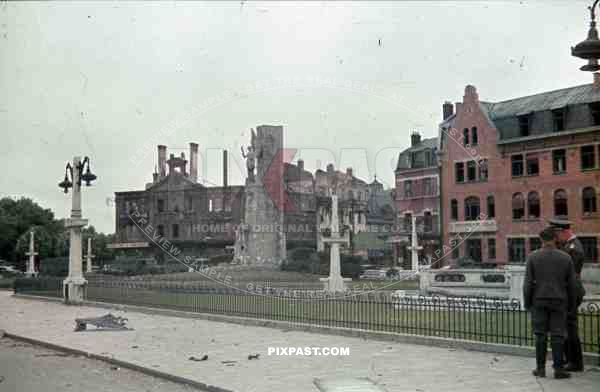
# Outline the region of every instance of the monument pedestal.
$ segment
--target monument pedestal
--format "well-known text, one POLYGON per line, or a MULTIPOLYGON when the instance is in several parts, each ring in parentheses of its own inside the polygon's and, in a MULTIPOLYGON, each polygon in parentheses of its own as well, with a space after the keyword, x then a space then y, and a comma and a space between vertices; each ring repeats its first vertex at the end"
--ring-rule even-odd
POLYGON ((72 304, 77 304, 82 302, 85 297, 85 286, 87 282, 83 276, 82 265, 82 245, 81 230, 83 226, 87 225, 87 219, 75 218, 70 218, 65 221, 65 227, 70 229, 70 241, 69 264, 69 276, 63 282, 63 294, 65 303, 72 304))

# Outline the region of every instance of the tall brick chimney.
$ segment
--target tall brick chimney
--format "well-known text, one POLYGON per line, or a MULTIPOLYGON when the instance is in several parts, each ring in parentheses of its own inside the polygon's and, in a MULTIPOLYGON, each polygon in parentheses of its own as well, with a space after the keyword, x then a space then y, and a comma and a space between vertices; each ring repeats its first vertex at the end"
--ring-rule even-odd
POLYGON ((346 170, 346 175, 349 177, 353 177, 353 171, 352 167, 348 167, 346 170))
POLYGON ((445 120, 452 116, 454 111, 454 107, 452 103, 448 101, 445 101, 443 105, 443 120, 445 120))
POLYGON ((197 182, 198 174, 198 144, 196 143, 190 142, 189 145, 190 149, 189 168, 189 177, 193 182, 197 182))
POLYGON ((421 135, 417 132, 413 132, 411 135, 411 146, 415 146, 418 145, 421 141, 421 135))
POLYGON ((223 186, 226 187, 228 186, 228 154, 227 150, 224 150, 223 153, 223 163, 222 161, 223 167, 223 186))
POLYGON ((463 102, 466 103, 470 102, 473 103, 478 103, 479 101, 478 94, 475 86, 471 85, 467 85, 465 88, 465 93, 463 98, 463 102))
POLYGON ((302 159, 298 159, 297 164, 297 166, 300 170, 304 170, 304 161, 302 159))
POLYGON ((158 170, 159 178, 162 178, 166 176, 166 165, 167 147, 164 145, 158 145, 158 170))
POLYGON ((330 163, 330 164, 327 165, 326 170, 328 174, 332 174, 334 171, 334 165, 330 163))

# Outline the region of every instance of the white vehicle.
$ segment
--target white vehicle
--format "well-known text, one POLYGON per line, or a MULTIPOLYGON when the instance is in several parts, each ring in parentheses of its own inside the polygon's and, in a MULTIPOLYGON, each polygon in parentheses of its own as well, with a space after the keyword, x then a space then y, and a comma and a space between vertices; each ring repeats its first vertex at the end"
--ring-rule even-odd
POLYGON ((5 273, 20 274, 18 273, 22 272, 12 266, 8 265, 0 265, 0 274, 4 272, 5 273))
POLYGON ((385 280, 387 275, 386 274, 386 270, 372 269, 370 270, 365 270, 359 277, 359 279, 380 280, 385 280))

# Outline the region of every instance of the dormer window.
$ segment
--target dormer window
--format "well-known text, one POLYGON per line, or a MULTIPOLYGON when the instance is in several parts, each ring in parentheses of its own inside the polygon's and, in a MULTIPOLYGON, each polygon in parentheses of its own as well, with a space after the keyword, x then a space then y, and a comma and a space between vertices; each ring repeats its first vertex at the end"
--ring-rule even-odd
POLYGON ((530 135, 530 115, 522 115, 518 117, 519 127, 520 137, 525 137, 530 135))
POLYGON ((564 108, 562 108, 558 109, 552 110, 553 124, 553 131, 556 132, 561 131, 565 129, 564 124, 564 108))

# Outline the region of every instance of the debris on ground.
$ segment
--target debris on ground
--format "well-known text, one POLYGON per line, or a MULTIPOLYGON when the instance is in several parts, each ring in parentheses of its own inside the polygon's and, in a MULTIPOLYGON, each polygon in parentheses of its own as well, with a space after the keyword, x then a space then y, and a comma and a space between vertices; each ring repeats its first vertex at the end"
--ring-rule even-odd
POLYGON ((133 349, 139 348, 139 346, 138 345, 134 345, 130 347, 133 349))
POLYGON ((208 359, 208 354, 207 356, 206 354, 201 357, 190 356, 188 359, 188 360, 195 361, 204 361, 208 359))
POLYGON ((249 354, 248 356, 248 360, 257 359, 259 358, 260 354, 258 353, 256 354, 249 354))
POLYGON ((114 371, 121 369, 119 367, 115 366, 111 366, 111 370, 116 370, 114 371))
POLYGON ((222 364, 227 364, 225 365, 237 363, 237 361, 233 360, 224 360, 226 361, 221 361, 222 364))

